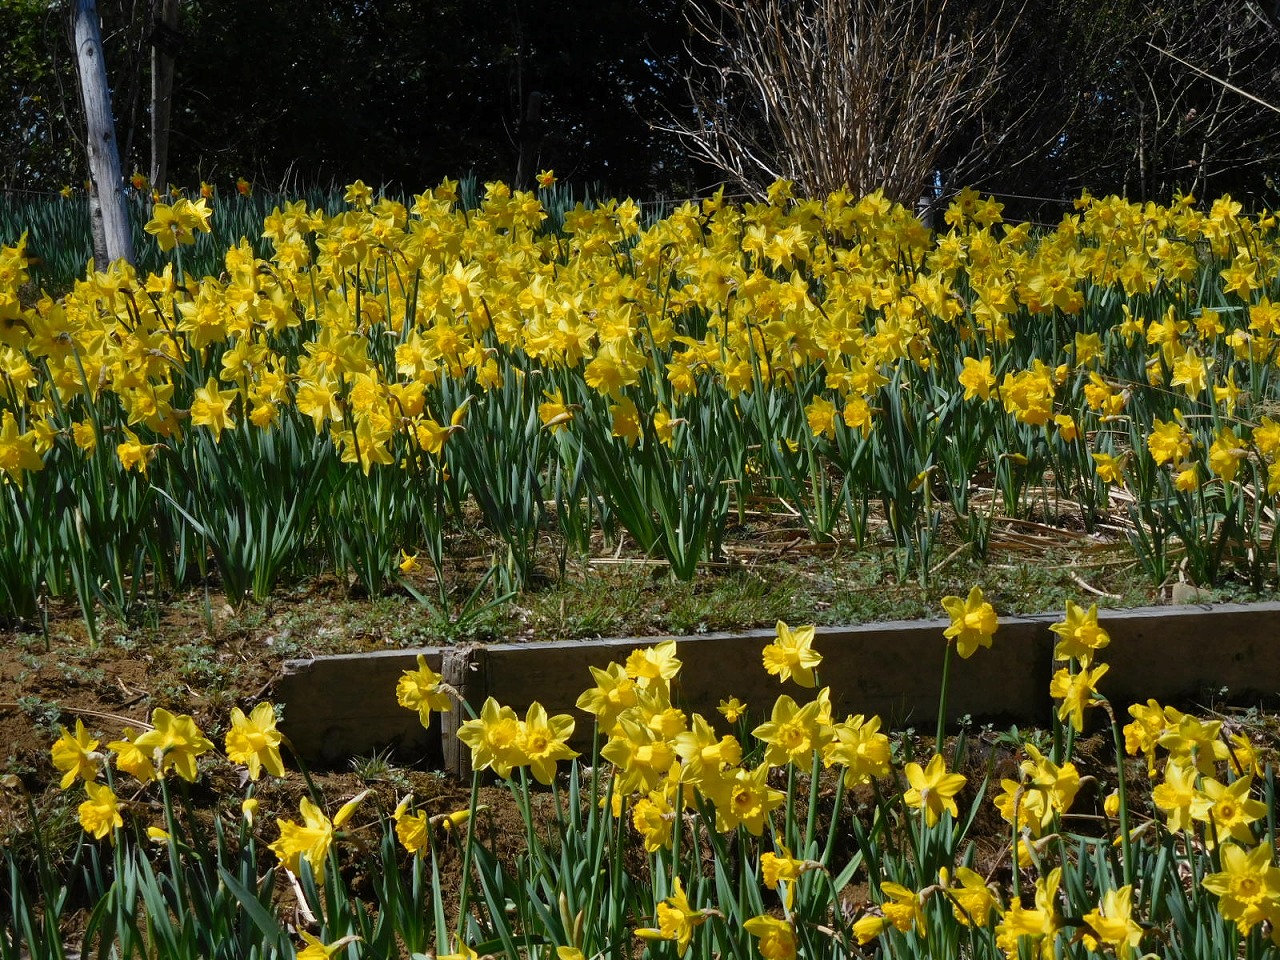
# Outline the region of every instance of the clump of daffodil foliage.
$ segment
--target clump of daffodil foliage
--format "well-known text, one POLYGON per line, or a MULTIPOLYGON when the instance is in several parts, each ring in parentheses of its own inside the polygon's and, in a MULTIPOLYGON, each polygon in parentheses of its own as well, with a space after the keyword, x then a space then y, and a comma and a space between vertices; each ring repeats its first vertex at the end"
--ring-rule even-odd
POLYGON ((760 496, 787 503, 814 541, 888 539, 905 569, 929 575, 939 530, 956 529, 981 554, 996 519, 1068 514, 1089 530, 1121 527, 1155 584, 1177 571, 1201 585, 1235 574, 1257 587, 1277 580, 1274 501, 1280 487, 1277 357, 1280 311, 1276 216, 1221 198, 1204 207, 1186 195, 1165 206, 1084 195, 1053 229, 1003 222, 1001 204, 967 189, 956 196, 938 232, 883 195, 800 198, 779 181, 762 203, 732 204, 720 194, 647 218, 633 200, 558 206, 550 170, 532 193, 490 182, 470 205, 451 180, 402 202, 354 182, 336 213, 298 201, 277 206, 261 225, 265 259, 246 238, 228 248, 216 276, 187 273, 182 253, 217 228, 205 198, 158 198, 146 227, 171 261, 145 276, 124 263, 102 264, 58 299, 21 292, 30 272, 24 240, 0 250, 0 518, 13 537, 0 546, 0 598, 16 617, 34 617, 43 592, 77 598, 94 633, 99 609, 125 617, 214 566, 231 601, 267 595, 320 558, 376 594, 399 582, 429 604, 450 605, 443 543, 477 521, 504 545, 493 566, 501 591, 527 584, 550 526, 569 549, 587 550, 595 533, 622 534, 684 579, 722 550, 727 522, 760 496))
MULTIPOLYGON (((761 650, 761 665, 785 690, 751 722, 748 705, 728 693, 708 716, 680 704, 680 643, 667 640, 590 671, 591 684, 576 700, 577 717, 532 703, 521 714, 495 701, 464 704, 423 659, 398 680, 396 698, 428 725, 436 712, 460 711, 458 737, 470 751, 475 774, 469 806, 454 810, 407 795, 383 810, 365 793, 333 804, 313 787, 295 819, 262 822, 255 792, 263 777, 287 777, 273 708, 234 709, 221 754, 188 717, 156 709, 150 725, 105 744, 79 722, 51 751, 64 791, 84 793, 77 811, 85 836, 71 863, 92 898, 83 949, 116 956, 360 958, 522 956, 575 960, 620 956, 671 958, 924 957, 1023 960, 1029 957, 1275 957, 1280 954, 1280 867, 1275 866, 1275 777, 1260 769, 1255 745, 1241 730, 1151 701, 1129 706, 1127 724, 1104 695, 1108 636, 1095 608, 1069 603, 1055 633, 1052 735, 1019 743, 1007 777, 976 779, 961 742, 933 740, 928 757, 910 758, 911 739, 892 740, 876 716, 833 714, 840 686, 823 685, 820 633, 779 622, 776 639, 761 650), (240 807, 217 813, 212 826, 190 817, 189 788, 211 770, 230 764, 247 784, 240 807), (519 854, 500 856, 479 797, 486 776, 505 784, 526 828, 519 854), (1073 754, 1089 710, 1105 717, 1116 751, 1107 784, 1080 773, 1073 754), (1003 825, 1007 842, 980 855, 971 827, 985 808, 1003 825), (440 864, 451 858, 461 871, 443 882, 440 864), (372 878, 359 897, 348 885, 351 877, 372 878)), ((998 616, 979 590, 942 600, 951 622, 940 635, 940 656, 970 658, 998 641, 998 616)), ((16 885, 0 948, 15 957, 43 930, 56 932, 60 906, 47 852, 39 857, 45 903, 16 885)))

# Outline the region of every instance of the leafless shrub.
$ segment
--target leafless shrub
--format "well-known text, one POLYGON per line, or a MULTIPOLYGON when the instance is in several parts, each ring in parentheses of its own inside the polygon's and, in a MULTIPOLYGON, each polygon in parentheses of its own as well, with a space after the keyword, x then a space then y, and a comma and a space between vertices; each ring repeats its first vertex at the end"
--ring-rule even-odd
POLYGON ((980 162, 1001 131, 988 131, 976 120, 1004 75, 1013 16, 999 5, 984 8, 980 16, 951 9, 945 0, 703 0, 690 4, 687 15, 693 36, 688 84, 694 120, 673 127, 696 157, 721 170, 727 178, 756 195, 774 178, 792 179, 805 194, 820 194, 846 185, 859 194, 881 188, 893 199, 913 203, 934 181, 945 156, 949 181, 959 181, 980 162), (971 142, 957 144, 962 130, 971 142))

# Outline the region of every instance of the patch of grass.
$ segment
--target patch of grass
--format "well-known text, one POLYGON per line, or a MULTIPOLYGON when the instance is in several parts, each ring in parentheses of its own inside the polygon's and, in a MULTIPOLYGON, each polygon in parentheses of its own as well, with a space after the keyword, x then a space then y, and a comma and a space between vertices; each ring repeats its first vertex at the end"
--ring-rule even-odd
POLYGON ((794 620, 799 610, 797 603, 800 581, 790 568, 767 566, 762 568, 739 569, 720 575, 679 585, 671 584, 672 594, 662 617, 666 629, 674 633, 692 633, 721 631, 732 628, 769 625, 779 620, 794 620))
POLYGON ((412 789, 412 783, 405 770, 391 762, 391 749, 371 756, 355 757, 350 760, 351 771, 365 784, 386 783, 400 790, 407 791, 412 789))

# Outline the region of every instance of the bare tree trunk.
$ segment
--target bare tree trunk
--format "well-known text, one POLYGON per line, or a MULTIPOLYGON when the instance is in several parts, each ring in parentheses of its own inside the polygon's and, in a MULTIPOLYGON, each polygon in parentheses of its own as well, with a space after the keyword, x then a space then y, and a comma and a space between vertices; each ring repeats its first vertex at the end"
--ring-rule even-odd
POLYGON ((159 0, 159 14, 153 24, 151 64, 152 94, 151 103, 152 125, 150 178, 155 188, 163 192, 167 181, 167 167, 175 54, 180 37, 178 33, 178 0, 159 0))
POLYGON ((540 142, 541 119, 540 114, 542 95, 537 91, 532 91, 528 96, 522 119, 517 126, 518 152, 518 160, 515 182, 518 188, 526 190, 533 179, 537 153, 540 142))
POLYGON ((100 222, 105 245, 103 250, 94 249, 99 268, 116 259, 124 259, 132 263, 134 258, 123 183, 95 0, 76 0, 72 11, 80 90, 86 119, 86 138, 89 170, 93 188, 91 192, 91 215, 95 222, 95 236, 100 222), (92 204, 96 196, 96 210, 92 204))

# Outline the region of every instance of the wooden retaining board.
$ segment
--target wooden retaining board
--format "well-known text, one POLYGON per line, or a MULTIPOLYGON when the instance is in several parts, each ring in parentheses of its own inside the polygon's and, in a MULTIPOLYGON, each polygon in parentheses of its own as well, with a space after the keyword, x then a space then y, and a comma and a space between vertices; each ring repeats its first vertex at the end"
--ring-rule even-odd
MULTIPOLYGON (((331 766, 349 757, 391 749, 403 760, 467 774, 467 758, 453 735, 465 716, 460 709, 424 731, 415 714, 397 705, 394 691, 402 671, 415 669, 418 654, 458 689, 477 712, 488 695, 522 713, 536 699, 552 714, 568 712, 578 718, 577 747, 589 746, 592 718, 574 708, 578 695, 593 684, 588 667, 624 661, 632 649, 675 638, 683 668, 673 693, 681 707, 711 717, 719 700, 736 695, 757 715, 766 712, 778 695, 786 692, 802 703, 813 694, 764 673, 760 650, 776 636, 772 629, 666 638, 633 638, 435 648, 332 656, 286 662, 275 696, 285 706, 284 729, 299 753, 311 763, 331 766)), ((1225 689, 1233 702, 1252 702, 1280 695, 1280 602, 1151 608, 1101 612, 1099 619, 1113 640, 1097 659, 1111 665, 1100 686, 1122 716, 1129 703, 1203 701, 1225 689)), ((817 628, 814 646, 823 656, 819 680, 830 687, 834 714, 880 714, 887 727, 930 729, 935 722, 947 619, 817 628)), ((1060 614, 1002 618, 991 649, 980 649, 967 661, 953 656, 947 714, 951 721, 967 715, 977 722, 1047 725, 1053 707, 1048 691, 1055 637, 1048 627, 1061 618, 1060 614)))

